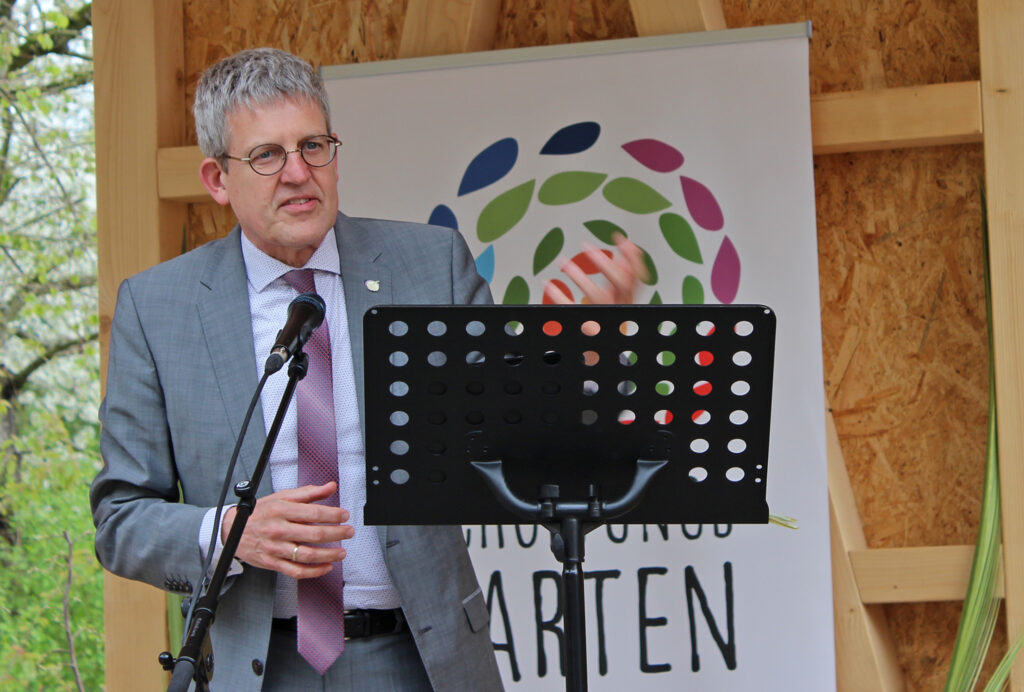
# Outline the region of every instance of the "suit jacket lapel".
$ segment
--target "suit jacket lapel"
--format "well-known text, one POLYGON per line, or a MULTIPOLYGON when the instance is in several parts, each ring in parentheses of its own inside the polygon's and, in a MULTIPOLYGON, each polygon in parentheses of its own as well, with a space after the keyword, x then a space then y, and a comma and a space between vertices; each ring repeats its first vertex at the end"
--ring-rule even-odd
MULTIPOLYGON (((365 441, 365 422, 363 316, 367 310, 376 305, 390 304, 393 299, 391 275, 381 245, 375 237, 340 212, 334 229, 338 246, 353 364, 360 420, 365 441)), ((380 543, 386 559, 387 555, 388 526, 381 525, 376 527, 380 543)))
MULTIPOLYGON (((196 302, 201 327, 212 366, 231 429, 231 437, 236 439, 258 381, 254 363, 254 350, 246 274, 240 243, 240 230, 238 226, 220 243, 220 252, 214 254, 201 275, 196 302)), ((234 481, 251 478, 265 439, 265 434, 261 404, 257 404, 239 455, 239 464, 234 473, 234 481)), ((257 493, 261 496, 270 493, 270 474, 266 472, 257 493)), ((220 461, 226 466, 228 459, 220 461)))
MULTIPOLYGON (((364 421, 365 403, 364 393, 363 342, 363 315, 372 306, 392 303, 392 287, 391 274, 379 242, 372 235, 340 213, 334 229, 338 246, 348 325, 351 344, 355 382, 361 421, 364 421)), ((363 431, 365 436, 365 422, 363 422, 363 431)))

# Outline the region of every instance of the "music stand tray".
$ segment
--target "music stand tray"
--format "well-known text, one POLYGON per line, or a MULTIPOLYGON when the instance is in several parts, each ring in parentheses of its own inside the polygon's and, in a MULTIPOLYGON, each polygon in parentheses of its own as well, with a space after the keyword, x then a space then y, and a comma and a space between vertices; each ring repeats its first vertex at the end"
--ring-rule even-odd
POLYGON ((563 565, 566 622, 567 690, 586 690, 582 565, 584 534, 612 519, 622 523, 768 523, 766 493, 776 314, 762 305, 712 306, 516 306, 377 306, 364 315, 367 524, 542 524, 552 532, 552 550, 563 565))

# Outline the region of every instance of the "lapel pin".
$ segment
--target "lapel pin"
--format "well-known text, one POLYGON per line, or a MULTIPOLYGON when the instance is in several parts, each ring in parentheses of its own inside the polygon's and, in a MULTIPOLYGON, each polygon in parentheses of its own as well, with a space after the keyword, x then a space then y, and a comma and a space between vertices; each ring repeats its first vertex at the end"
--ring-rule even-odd
POLYGON ((378 292, 380 289, 380 284, 379 280, 374 279, 370 279, 365 281, 365 285, 368 290, 372 292, 378 292))

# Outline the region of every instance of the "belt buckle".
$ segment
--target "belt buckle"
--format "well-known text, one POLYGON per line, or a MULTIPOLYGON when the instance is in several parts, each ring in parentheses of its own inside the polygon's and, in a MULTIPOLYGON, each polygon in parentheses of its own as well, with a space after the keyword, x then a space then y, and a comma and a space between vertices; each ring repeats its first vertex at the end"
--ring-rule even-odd
POLYGON ((346 611, 344 615, 346 621, 345 626, 345 639, 360 638, 370 635, 370 614, 367 610, 358 610, 346 611), (358 631, 352 633, 353 629, 358 631))

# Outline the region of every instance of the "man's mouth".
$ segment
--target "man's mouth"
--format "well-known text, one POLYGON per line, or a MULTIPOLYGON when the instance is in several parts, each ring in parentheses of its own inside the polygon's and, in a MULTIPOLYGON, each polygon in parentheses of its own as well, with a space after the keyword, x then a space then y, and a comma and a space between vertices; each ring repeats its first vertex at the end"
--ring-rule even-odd
POLYGON ((285 202, 285 206, 292 205, 302 205, 307 203, 313 200, 313 198, 306 197, 304 198, 298 198, 290 199, 285 202))

